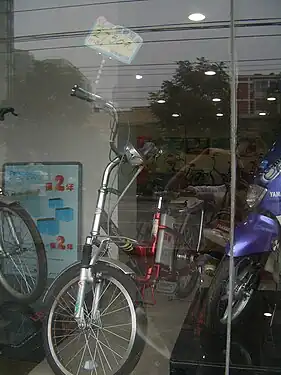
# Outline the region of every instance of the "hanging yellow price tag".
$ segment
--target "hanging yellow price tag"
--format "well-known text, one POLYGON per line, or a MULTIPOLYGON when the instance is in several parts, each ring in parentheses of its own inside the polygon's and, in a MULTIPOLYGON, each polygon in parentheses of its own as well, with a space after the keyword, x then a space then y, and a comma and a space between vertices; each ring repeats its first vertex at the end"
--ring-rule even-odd
POLYGON ((85 43, 88 47, 92 48, 100 52, 104 55, 111 57, 121 62, 125 63, 130 64, 136 55, 142 44, 143 40, 138 34, 122 26, 116 25, 109 22, 103 17, 99 17, 90 33, 86 38, 85 43))

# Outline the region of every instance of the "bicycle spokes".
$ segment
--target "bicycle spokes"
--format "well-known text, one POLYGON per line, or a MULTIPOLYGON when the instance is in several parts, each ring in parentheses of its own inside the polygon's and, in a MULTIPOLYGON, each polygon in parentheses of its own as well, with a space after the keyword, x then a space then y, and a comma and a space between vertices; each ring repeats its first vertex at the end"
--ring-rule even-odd
POLYGON ((135 314, 132 314, 132 306, 127 291, 116 280, 109 278, 101 280, 92 286, 88 284, 85 290, 85 300, 83 306, 85 325, 83 329, 78 328, 77 324, 74 318, 73 313, 77 291, 77 284, 78 278, 65 290, 57 300, 53 313, 52 331, 54 335, 54 350, 64 368, 72 374, 84 374, 85 370, 97 375, 101 374, 104 375, 112 373, 113 369, 120 367, 127 354, 130 349, 131 341, 135 334, 135 324, 131 321, 135 314))

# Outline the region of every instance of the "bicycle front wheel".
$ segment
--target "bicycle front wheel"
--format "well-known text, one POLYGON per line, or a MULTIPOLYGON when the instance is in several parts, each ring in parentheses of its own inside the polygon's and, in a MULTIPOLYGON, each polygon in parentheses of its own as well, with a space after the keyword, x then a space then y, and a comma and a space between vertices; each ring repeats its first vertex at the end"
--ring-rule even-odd
POLYGON ((97 375, 113 375, 130 374, 137 364, 144 349, 147 322, 146 317, 135 281, 128 275, 106 264, 97 263, 92 270, 93 274, 98 274, 101 281, 101 291, 98 309, 94 319, 91 315, 94 285, 88 285, 85 296, 84 308, 85 328, 79 328, 74 318, 74 309, 77 293, 79 279, 80 265, 76 264, 61 274, 53 286, 49 294, 50 298, 47 302, 49 309, 44 322, 43 337, 47 361, 56 375, 82 375, 91 373, 97 375))
POLYGON ((0 274, 0 283, 12 298, 24 304, 29 304, 36 301, 42 294, 46 285, 47 277, 47 260, 44 245, 38 229, 30 216, 18 203, 10 205, 0 202, 0 259, 1 263, 0 274))

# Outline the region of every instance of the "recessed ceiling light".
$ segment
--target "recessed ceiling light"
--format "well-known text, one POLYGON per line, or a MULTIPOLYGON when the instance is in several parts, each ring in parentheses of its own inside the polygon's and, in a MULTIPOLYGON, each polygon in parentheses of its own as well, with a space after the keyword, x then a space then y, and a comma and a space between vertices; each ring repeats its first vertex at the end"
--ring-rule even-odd
POLYGON ((215 102, 220 102, 222 100, 219 98, 213 98, 212 101, 215 102))
POLYGON ((267 100, 270 101, 276 101, 277 99, 277 98, 273 96, 271 96, 267 97, 267 100))
POLYGON ((156 103, 163 104, 166 102, 164 99, 160 99, 156 101, 158 102, 156 103))
POLYGON ((259 112, 259 116, 266 116, 267 113, 265 112, 259 112))
POLYGON ((188 16, 189 20, 196 22, 198 22, 202 21, 206 18, 205 15, 204 15, 200 13, 193 13, 188 16))
POLYGON ((223 113, 220 113, 220 112, 215 115, 218 117, 223 117, 223 113))
POLYGON ((269 312, 265 312, 264 315, 264 316, 269 317, 273 316, 271 315, 273 314, 269 312))
POLYGON ((174 113, 173 112, 172 117, 179 117, 179 114, 178 113, 174 113))
POLYGON ((101 52, 97 53, 100 55, 101 55, 101 52))
POLYGON ((208 70, 210 71, 206 71, 205 74, 206 75, 208 76, 212 76, 216 75, 216 72, 212 70, 208 70))
POLYGON ((143 78, 143 76, 139 74, 136 74, 136 79, 139 80, 143 78))

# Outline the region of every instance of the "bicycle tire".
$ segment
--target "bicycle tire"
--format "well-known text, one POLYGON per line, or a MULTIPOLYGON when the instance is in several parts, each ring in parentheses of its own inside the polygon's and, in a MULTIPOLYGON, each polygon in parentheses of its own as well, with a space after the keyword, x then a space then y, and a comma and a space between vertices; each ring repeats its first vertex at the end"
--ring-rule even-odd
MULTIPOLYGON (((111 266, 97 262, 93 267, 94 272, 97 272, 106 277, 113 278, 122 285, 128 293, 133 304, 136 318, 136 335, 130 352, 121 367, 113 374, 116 375, 130 374, 137 364, 144 349, 147 326, 147 320, 141 299, 139 291, 135 282, 132 277, 111 266)), ((63 294, 64 290, 67 290, 68 285, 76 285, 79 280, 80 264, 74 264, 74 265, 61 274, 58 278, 50 291, 47 303, 48 309, 43 325, 43 343, 45 350, 47 362, 48 362, 55 375, 70 375, 71 373, 64 366, 55 351, 55 348, 53 342, 54 338, 52 336, 55 331, 53 327, 53 318, 55 314, 54 310, 60 298, 63 294)), ((75 375, 79 374, 75 370, 75 375)))
POLYGON ((18 291, 10 285, 10 284, 3 273, 1 266, 0 271, 0 283, 5 290, 13 300, 15 300, 24 304, 30 304, 34 302, 43 294, 47 281, 47 261, 45 249, 41 236, 34 222, 28 212, 21 206, 17 203, 9 205, 4 203, 5 202, 0 202, 0 211, 7 211, 11 213, 15 216, 20 218, 23 222, 27 228, 32 238, 35 249, 37 259, 38 275, 36 279, 36 284, 33 290, 30 291, 30 293, 23 293, 18 291))

